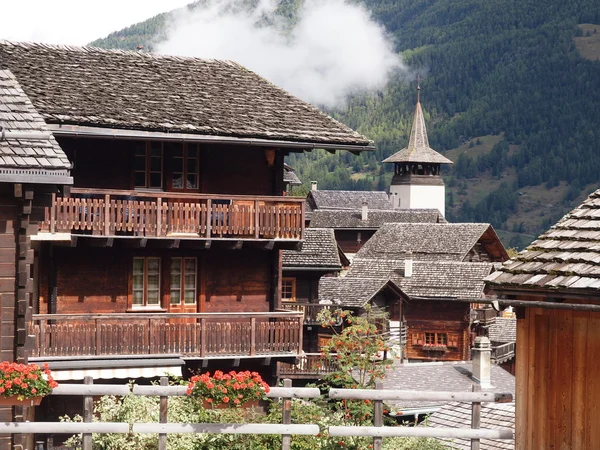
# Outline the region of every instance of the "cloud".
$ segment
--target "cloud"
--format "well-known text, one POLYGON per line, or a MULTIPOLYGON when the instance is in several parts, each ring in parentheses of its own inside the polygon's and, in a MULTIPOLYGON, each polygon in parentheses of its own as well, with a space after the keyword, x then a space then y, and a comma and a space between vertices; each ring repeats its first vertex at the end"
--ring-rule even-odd
POLYGON ((207 0, 204 5, 176 14, 168 27, 167 40, 156 46, 158 52, 196 57, 233 60, 240 63, 276 84, 305 100, 315 104, 332 107, 343 103, 349 94, 365 90, 374 91, 382 89, 393 72, 407 72, 401 58, 393 51, 393 44, 383 28, 372 19, 369 12, 363 7, 344 0, 306 0, 298 13, 295 23, 291 25, 276 14, 277 2, 273 0, 258 0, 253 8, 244 5, 237 0, 207 0))

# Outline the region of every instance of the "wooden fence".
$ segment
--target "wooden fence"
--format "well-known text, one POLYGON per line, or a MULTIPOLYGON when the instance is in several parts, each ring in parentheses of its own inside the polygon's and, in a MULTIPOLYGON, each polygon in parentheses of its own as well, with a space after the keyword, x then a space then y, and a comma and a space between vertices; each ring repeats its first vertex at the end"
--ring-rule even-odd
MULTIPOLYGON (((511 429, 480 429, 481 402, 512 402, 512 393, 481 392, 474 385, 474 392, 441 392, 382 390, 382 383, 377 383, 376 389, 331 389, 328 396, 333 399, 372 400, 374 405, 373 426, 330 426, 327 430, 330 436, 354 436, 373 437, 373 450, 381 450, 384 437, 423 437, 472 439, 471 450, 479 450, 479 439, 515 439, 511 429), (385 400, 406 401, 437 401, 446 402, 457 401, 473 403, 471 429, 414 427, 383 427, 383 404, 385 400)), ((167 423, 168 397, 186 395, 187 386, 169 386, 167 377, 161 377, 160 385, 144 386, 133 385, 133 395, 160 396, 159 423, 135 423, 93 422, 93 397, 103 395, 125 396, 131 393, 129 385, 94 385, 91 377, 86 377, 83 384, 72 385, 62 384, 53 390, 52 395, 83 395, 83 423, 29 422, 8 422, 0 423, 2 434, 52 433, 83 434, 83 450, 92 450, 92 433, 159 433, 158 450, 166 450, 168 433, 263 434, 282 434, 282 450, 290 450, 291 435, 318 435, 321 431, 317 424, 291 424, 291 401, 295 398, 316 398, 321 394, 317 388, 293 388, 289 379, 284 380, 284 387, 272 387, 266 396, 283 401, 282 424, 243 424, 221 423, 210 424, 194 423, 167 423)))

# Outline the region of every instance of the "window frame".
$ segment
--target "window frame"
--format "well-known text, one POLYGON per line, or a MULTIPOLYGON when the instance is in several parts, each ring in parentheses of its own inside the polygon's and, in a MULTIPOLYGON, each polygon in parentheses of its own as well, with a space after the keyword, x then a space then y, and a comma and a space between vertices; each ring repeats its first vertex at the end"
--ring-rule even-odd
POLYGON ((288 302, 293 303, 297 302, 296 291, 296 278, 294 277, 282 277, 281 290, 281 301, 284 302, 288 302), (290 282, 290 289, 291 297, 287 298, 288 297, 284 298, 284 293, 286 289, 283 284, 290 282))
POLYGON ((143 146, 145 154, 144 157, 145 159, 144 170, 138 170, 136 164, 136 159, 142 156, 137 154, 138 148, 135 148, 133 154, 134 161, 133 162, 133 176, 132 185, 135 190, 143 190, 164 191, 165 183, 165 162, 164 147, 162 142, 152 141, 145 141, 143 146), (152 157, 157 158, 152 155, 153 144, 158 144, 160 147, 160 172, 152 170, 152 157), (160 186, 152 186, 151 181, 152 175, 157 173, 160 174, 160 186), (144 173, 145 181, 144 185, 138 185, 136 179, 138 173, 144 173))
POLYGON ((133 256, 131 263, 131 267, 132 271, 129 307, 129 310, 138 311, 158 310, 163 311, 162 300, 163 302, 162 287, 162 258, 158 256, 133 256), (135 292, 141 290, 135 286, 135 282, 136 272, 136 260, 143 260, 143 270, 141 274, 143 276, 141 292, 142 292, 142 304, 138 304, 134 302, 135 292), (157 288, 158 296, 158 303, 154 304, 149 304, 148 301, 149 293, 148 278, 152 275, 158 276, 158 284, 157 288), (158 260, 158 273, 154 274, 149 272, 149 260, 158 260))
POLYGON ((424 345, 433 345, 448 346, 448 332, 424 332, 424 345))
MULTIPOLYGON (((200 144, 194 143, 182 143, 182 156, 180 157, 173 154, 166 154, 170 161, 168 174, 169 182, 169 190, 176 192, 199 192, 201 184, 200 175, 200 167, 201 151, 200 144), (182 175, 183 187, 174 187, 174 176, 176 173, 182 175), (188 175, 196 175, 196 187, 187 187, 187 181, 188 175), (175 162, 178 158, 182 160, 182 172, 175 172, 175 162), (196 159, 196 171, 192 173, 188 170, 190 160, 196 159), (190 152, 195 152, 195 155, 190 157, 190 152)), ((165 156, 163 152, 163 157, 165 156)))
POLYGON ((169 284, 169 307, 182 307, 196 305, 198 304, 198 258, 186 256, 170 257, 169 284), (179 283, 179 301, 175 303, 173 301, 173 269, 175 260, 181 261, 179 276, 180 278, 179 283), (186 291, 188 290, 185 285, 185 279, 189 275, 194 275, 193 299, 195 300, 191 303, 186 303, 186 291), (187 272, 186 267, 186 261, 193 260, 194 264, 193 273, 187 272))

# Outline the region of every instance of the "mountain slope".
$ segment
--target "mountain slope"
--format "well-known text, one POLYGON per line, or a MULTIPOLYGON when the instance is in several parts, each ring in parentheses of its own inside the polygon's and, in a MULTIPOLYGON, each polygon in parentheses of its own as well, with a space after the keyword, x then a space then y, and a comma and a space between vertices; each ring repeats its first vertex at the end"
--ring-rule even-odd
MULTIPOLYGON (((423 74, 422 97, 432 147, 449 155, 457 163, 447 174, 449 219, 491 221, 496 228, 512 233, 512 244, 522 244, 554 222, 588 192, 597 186, 600 174, 600 84, 600 61, 594 59, 594 24, 600 24, 600 4, 594 0, 580 0, 576 2, 523 0, 361 0, 374 16, 394 36, 397 49, 411 68, 423 74)), ((343 152, 333 155, 323 152, 290 156, 289 161, 304 181, 318 180, 321 188, 383 189, 391 178, 391 167, 382 167, 379 162, 406 144, 415 100, 415 84, 395 77, 381 94, 357 95, 342 109, 328 112, 376 141, 378 151, 357 157, 343 152)), ((149 47, 164 37, 165 14, 116 33, 92 44, 107 47, 134 48, 139 44, 149 47)), ((280 9, 282 14, 293 18, 300 1, 285 0, 280 9)))

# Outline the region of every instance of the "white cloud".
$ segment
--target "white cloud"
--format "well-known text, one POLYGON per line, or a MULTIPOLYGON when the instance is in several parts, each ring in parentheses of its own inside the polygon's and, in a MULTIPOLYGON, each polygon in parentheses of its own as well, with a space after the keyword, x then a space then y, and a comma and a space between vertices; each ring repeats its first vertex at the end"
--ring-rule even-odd
POLYGON ((59 44, 82 45, 131 25, 145 20, 156 15, 188 4, 192 0, 103 0, 99 1, 79 0, 6 0, 1 2, 0 17, 2 21, 0 28, 0 39, 19 41, 30 41, 59 44))
POLYGON ((364 7, 349 3, 345 0, 306 0, 295 25, 290 30, 275 17, 274 12, 277 2, 273 0, 259 0, 257 7, 252 10, 240 7, 238 0, 208 0, 207 6, 177 15, 169 27, 168 40, 157 47, 158 52, 206 58, 229 59, 242 64, 296 95, 310 102, 327 106, 333 106, 343 102, 349 93, 362 90, 377 90, 384 87, 393 71, 406 70, 400 58, 393 50, 393 44, 382 27, 375 22, 364 7), (266 18, 271 21, 271 26, 260 26, 266 18))

